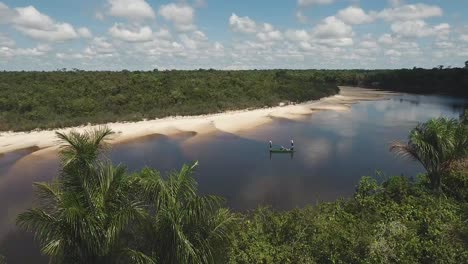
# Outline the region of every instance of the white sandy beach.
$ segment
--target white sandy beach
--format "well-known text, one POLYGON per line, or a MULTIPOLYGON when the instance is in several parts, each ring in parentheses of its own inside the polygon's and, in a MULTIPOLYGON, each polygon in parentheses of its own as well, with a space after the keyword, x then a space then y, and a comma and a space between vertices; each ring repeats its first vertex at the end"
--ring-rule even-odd
MULTIPOLYGON (((270 122, 275 118, 298 119, 318 111, 324 110, 347 111, 351 105, 360 101, 383 99, 392 93, 367 89, 351 87, 340 87, 341 91, 338 95, 332 96, 315 101, 306 102, 301 104, 251 110, 232 111, 216 114, 197 116, 170 117, 159 119, 134 122, 120 122, 104 124, 116 133, 110 143, 117 143, 153 134, 171 135, 182 132, 195 132, 199 134, 209 133, 217 130, 234 134, 240 131, 251 129, 263 124, 270 122)), ((55 131, 65 132, 73 130, 82 131, 99 127, 99 125, 89 125, 77 127, 53 130, 36 131, 26 132, 4 132, 0 133, 0 154, 26 148, 37 147, 42 149, 34 153, 38 154, 56 150, 58 144, 55 131)))

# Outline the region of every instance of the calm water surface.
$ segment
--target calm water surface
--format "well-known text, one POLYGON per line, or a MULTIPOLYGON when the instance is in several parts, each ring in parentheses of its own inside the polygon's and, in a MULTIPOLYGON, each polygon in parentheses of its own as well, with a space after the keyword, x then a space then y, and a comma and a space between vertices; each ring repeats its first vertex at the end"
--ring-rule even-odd
MULTIPOLYGON (((205 135, 185 133, 170 137, 157 134, 113 147, 109 155, 113 162, 127 164, 129 171, 135 171, 147 166, 156 168, 161 171, 170 171, 186 163, 198 160, 200 164, 195 174, 201 192, 220 195, 226 198, 228 206, 236 210, 246 210, 255 208, 260 205, 269 205, 280 210, 301 207, 321 201, 330 201, 340 197, 350 197, 361 176, 374 176, 378 169, 384 176, 397 175, 414 176, 424 170, 416 163, 398 159, 388 151, 388 144, 395 140, 405 140, 410 129, 430 118, 441 116, 458 118, 468 103, 462 99, 438 96, 396 95, 387 100, 362 102, 352 106, 349 112, 326 111, 307 116, 299 121, 276 119, 271 123, 250 131, 233 134, 221 132, 205 135), (295 140, 296 153, 292 156, 288 154, 269 154, 267 142, 288 145, 291 138, 295 140)), ((31 242, 31 236, 15 230, 13 217, 33 204, 31 182, 52 179, 57 173, 58 161, 53 157, 36 157, 29 154, 32 150, 24 150, 0 156, 0 252, 8 256, 8 263, 38 263, 46 260, 38 258, 38 246, 31 242)))

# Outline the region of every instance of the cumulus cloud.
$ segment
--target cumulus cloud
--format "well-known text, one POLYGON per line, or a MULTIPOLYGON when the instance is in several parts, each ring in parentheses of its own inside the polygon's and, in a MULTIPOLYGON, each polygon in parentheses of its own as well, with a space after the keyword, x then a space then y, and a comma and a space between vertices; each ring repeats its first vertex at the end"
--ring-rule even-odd
POLYGON ((143 42, 151 40, 153 32, 149 26, 137 27, 135 26, 129 27, 119 23, 115 23, 109 30, 109 34, 114 38, 128 42, 143 42))
POLYGON ((247 33, 256 33, 257 29, 257 25, 255 21, 251 19, 247 16, 243 17, 239 17, 234 13, 230 16, 229 20, 229 24, 231 29, 236 32, 247 33))
POLYGON ((30 6, 11 9, 3 3, 0 3, 0 22, 11 24, 20 32, 34 39, 44 41, 62 41, 74 39, 78 37, 78 35, 73 26, 67 23, 56 22, 48 16, 39 12, 34 6, 30 6))
POLYGON ((390 34, 386 33, 382 35, 381 35, 378 40, 379 43, 386 45, 391 45, 395 43, 396 43, 397 40, 390 34))
POLYGON ((400 52, 396 50, 390 49, 391 50, 387 50, 385 53, 386 56, 396 57, 400 57, 402 55, 401 52, 400 52))
POLYGON ((360 46, 367 49, 375 49, 379 48, 379 44, 378 46, 377 42, 370 40, 363 40, 362 42, 361 40, 360 46))
POLYGON ((464 34, 460 35, 460 40, 461 40, 468 43, 468 34, 464 34))
POLYGON ((244 17, 240 17, 233 13, 229 19, 229 24, 231 28, 234 32, 239 32, 247 34, 255 34, 255 35, 259 41, 272 43, 283 39, 283 33, 279 30, 275 29, 274 26, 268 23, 258 23, 246 16, 244 17))
POLYGON ((91 38, 92 36, 92 35, 91 31, 87 28, 86 27, 82 27, 77 30, 79 35, 84 38, 91 38))
POLYGON ((300 42, 304 42, 309 41, 311 37, 309 33, 307 31, 303 30, 287 30, 285 34, 288 39, 294 41, 300 42))
POLYGON ((193 24, 194 18, 194 9, 188 5, 182 4, 177 4, 172 3, 165 5, 161 6, 159 10, 159 14, 167 20, 173 23, 176 29, 176 30, 184 32, 189 31, 195 30, 196 26, 193 24))
POLYGON ((259 32, 257 35, 258 38, 262 41, 268 42, 269 41, 277 41, 282 39, 282 34, 280 31, 276 30, 272 31, 264 32, 259 32))
POLYGON ((170 31, 164 28, 163 28, 158 31, 154 33, 154 37, 158 39, 163 39, 167 40, 172 39, 172 35, 170 31))
POLYGON ((107 38, 101 37, 96 37, 91 40, 89 47, 88 45, 84 51, 84 55, 88 57, 92 57, 107 56, 112 55, 116 50, 112 44, 105 39, 107 38))
POLYGON ((350 6, 350 7, 344 9, 339 11, 337 15, 337 17, 346 23, 351 24, 365 24, 374 21, 374 17, 371 15, 367 14, 364 10, 359 7, 350 6))
POLYGON ((411 4, 407 5, 396 6, 392 8, 388 8, 383 10, 377 14, 378 17, 388 21, 395 21, 416 20, 428 18, 433 17, 439 17, 443 15, 443 11, 440 7, 432 5, 420 4, 411 4))
POLYGON ((50 51, 50 47, 47 45, 42 44, 37 46, 33 48, 22 48, 4 47, 0 47, 0 57, 4 57, 25 56, 41 56, 46 54, 50 51))
POLYGON ((153 19, 156 17, 155 13, 151 6, 144 0, 108 0, 108 4, 110 5, 109 12, 110 16, 120 17, 132 20, 136 20, 153 19))
POLYGON ((440 49, 451 49, 455 47, 455 44, 453 42, 445 41, 438 41, 434 43, 434 46, 440 49))
POLYGON ((1 33, 0 34, 0 47, 11 47, 15 46, 15 41, 12 39, 6 36, 1 33))
POLYGON ((342 21, 334 16, 331 16, 326 18, 318 25, 313 29, 313 33, 316 37, 320 38, 329 39, 348 38, 353 36, 354 34, 352 27, 346 24, 342 21))
POLYGON ((8 7, 8 6, 1 2, 0 3, 0 24, 5 23, 9 23, 14 18, 15 14, 15 12, 8 7))
POLYGON ((45 41, 62 41, 74 39, 78 37, 78 35, 73 26, 67 23, 57 23, 53 21, 50 17, 41 13, 35 8, 32 6, 21 8, 16 8, 17 14, 13 19, 13 23, 18 30, 24 34, 34 39, 45 41))
POLYGON ((187 48, 193 50, 195 50, 206 44, 207 44, 207 40, 208 40, 206 36, 203 32, 196 30, 198 31, 193 32, 190 36, 186 34, 181 34, 180 39, 183 45, 187 48))
POLYGON ((392 31, 397 34, 404 37, 424 37, 435 36, 442 37, 447 36, 450 31, 450 25, 445 23, 434 26, 429 26, 425 21, 421 20, 416 20, 412 21, 406 21, 396 22, 391 25, 392 31))

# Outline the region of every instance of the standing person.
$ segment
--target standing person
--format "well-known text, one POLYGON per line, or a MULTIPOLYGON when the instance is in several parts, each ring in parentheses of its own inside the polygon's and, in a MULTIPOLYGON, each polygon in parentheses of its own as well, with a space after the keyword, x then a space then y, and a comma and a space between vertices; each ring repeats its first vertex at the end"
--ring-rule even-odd
POLYGON ((272 150, 272 141, 270 139, 269 144, 269 149, 272 150))
POLYGON ((291 138, 291 149, 293 152, 294 148, 294 142, 291 138))

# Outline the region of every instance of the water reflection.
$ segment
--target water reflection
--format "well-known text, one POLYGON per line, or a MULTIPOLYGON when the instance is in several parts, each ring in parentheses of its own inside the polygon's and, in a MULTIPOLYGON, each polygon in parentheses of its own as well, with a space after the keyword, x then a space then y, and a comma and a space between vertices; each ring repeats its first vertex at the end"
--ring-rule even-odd
MULTIPOLYGON (((129 171, 136 171, 148 165, 164 172, 180 167, 185 163, 199 161, 200 165, 195 175, 202 193, 218 194, 226 198, 227 205, 236 210, 252 209, 260 205, 270 205, 278 209, 288 209, 322 201, 351 196, 359 179, 362 175, 374 175, 377 168, 387 175, 406 175, 413 176, 423 170, 418 164, 395 158, 388 150, 388 143, 398 139, 405 140, 409 131, 419 122, 438 116, 457 118, 468 103, 461 99, 437 96, 399 95, 386 100, 362 102, 352 106, 350 111, 340 112, 326 111, 307 116, 303 120, 295 121, 279 118, 254 130, 232 134, 216 131, 209 134, 181 133, 173 136, 155 135, 114 146, 109 155, 113 162, 127 164, 129 171), (294 139, 296 151, 292 159, 290 155, 269 155, 268 141, 288 143, 290 139, 294 139)), ((30 238, 14 230, 14 216, 32 205, 33 200, 31 182, 49 180, 57 173, 57 160, 53 157, 27 155, 31 150, 8 154, 0 158, 0 251, 8 256, 8 263, 29 263, 38 253, 30 238), (21 252, 24 247, 35 252, 28 261, 21 252)))

